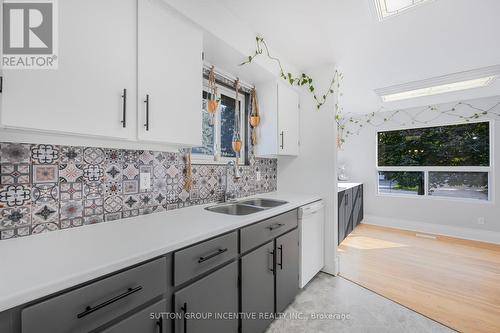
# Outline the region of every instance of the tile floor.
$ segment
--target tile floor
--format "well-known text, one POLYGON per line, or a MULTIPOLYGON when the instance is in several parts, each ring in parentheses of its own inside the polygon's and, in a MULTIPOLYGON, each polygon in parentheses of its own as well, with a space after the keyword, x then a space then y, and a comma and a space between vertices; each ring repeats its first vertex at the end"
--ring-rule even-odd
POLYGON ((269 328, 266 333, 303 333, 340 332, 359 333, 363 332, 398 333, 405 333, 456 332, 444 326, 404 307, 355 284, 345 279, 321 273, 296 297, 296 300, 286 310, 286 315, 303 314, 299 319, 278 319, 269 328), (310 314, 334 314, 339 319, 310 319, 310 314))

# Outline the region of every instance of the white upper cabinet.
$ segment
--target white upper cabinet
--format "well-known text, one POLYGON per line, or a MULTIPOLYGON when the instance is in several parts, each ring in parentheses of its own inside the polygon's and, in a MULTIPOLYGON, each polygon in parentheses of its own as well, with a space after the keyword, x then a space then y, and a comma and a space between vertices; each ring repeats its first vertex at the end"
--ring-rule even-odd
POLYGON ((202 142, 202 52, 202 32, 170 8, 161 0, 139 0, 138 30, 138 109, 139 115, 138 134, 140 140, 145 141, 167 143, 174 146, 200 146, 202 142))
POLYGON ((294 90, 285 83, 280 81, 274 81, 256 85, 259 102, 261 117, 261 123, 257 130, 258 143, 255 149, 257 156, 276 156, 280 155, 289 156, 298 156, 300 140, 299 133, 299 96, 294 90))
POLYGON ((136 89, 137 85, 136 70, 136 58, 137 0, 58 0, 59 44, 59 65, 57 70, 22 70, 4 69, 1 123, 5 127, 10 128, 31 129, 44 132, 74 134, 121 139, 136 139, 136 89), (127 93, 125 113, 124 108, 125 99, 122 95, 125 88, 127 93))

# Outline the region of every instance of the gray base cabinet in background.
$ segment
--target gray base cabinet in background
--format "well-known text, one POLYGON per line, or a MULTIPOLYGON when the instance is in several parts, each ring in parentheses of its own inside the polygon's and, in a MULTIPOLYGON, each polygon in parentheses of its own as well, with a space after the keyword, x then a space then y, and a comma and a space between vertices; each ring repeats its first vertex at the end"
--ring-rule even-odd
POLYGON ((228 333, 233 333, 238 331, 238 319, 234 315, 238 313, 238 265, 236 261, 178 291, 174 295, 176 313, 183 318, 176 320, 176 333, 203 333, 207 332, 228 333), (218 315, 233 315, 233 319, 229 318, 214 318, 218 315), (210 315, 210 318, 197 318, 196 316, 210 315))
POLYGON ((276 312, 283 312, 290 303, 292 302, 299 291, 299 240, 298 229, 296 229, 276 239, 276 312))
POLYGON ((273 320, 276 314, 284 311, 299 291, 299 255, 300 251, 297 210, 293 210, 236 230, 223 234, 140 264, 0 313, 0 333, 84 333, 91 332, 124 333, 263 333, 273 320), (244 319, 239 313, 248 314, 244 319))
POLYGON ((338 192, 338 244, 340 244, 354 229, 363 219, 363 185, 359 185, 354 187, 338 192))
POLYGON ((271 241, 241 258, 241 288, 242 312, 252 316, 253 317, 242 318, 242 332, 247 333, 256 333, 263 332, 273 322, 271 315, 267 318, 260 314, 274 314, 275 303, 274 250, 274 241, 271 241))

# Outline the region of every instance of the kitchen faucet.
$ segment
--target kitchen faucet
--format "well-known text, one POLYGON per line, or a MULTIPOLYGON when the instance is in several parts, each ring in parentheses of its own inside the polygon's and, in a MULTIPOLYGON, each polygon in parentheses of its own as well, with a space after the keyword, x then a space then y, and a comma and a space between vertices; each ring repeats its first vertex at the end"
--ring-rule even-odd
POLYGON ((230 161, 227 163, 225 181, 225 186, 223 202, 225 202, 232 201, 236 199, 236 191, 231 192, 233 193, 228 192, 228 177, 231 167, 234 171, 234 179, 239 179, 241 176, 238 168, 234 161, 230 161))

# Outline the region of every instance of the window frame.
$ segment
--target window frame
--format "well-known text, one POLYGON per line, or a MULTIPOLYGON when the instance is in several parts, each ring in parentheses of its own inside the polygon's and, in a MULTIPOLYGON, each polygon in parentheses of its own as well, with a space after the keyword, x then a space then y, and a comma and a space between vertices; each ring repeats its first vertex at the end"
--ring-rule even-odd
POLYGON ((494 128, 495 122, 491 119, 482 119, 480 120, 472 120, 468 122, 448 122, 428 124, 423 124, 417 127, 389 127, 375 131, 375 174, 376 184, 375 189, 377 197, 391 197, 430 200, 441 200, 485 204, 495 204, 495 191, 494 186, 495 182, 494 163, 495 159, 494 152, 494 128), (489 123, 489 166, 379 166, 378 161, 378 136, 381 132, 406 130, 422 128, 443 127, 448 126, 473 124, 475 123, 489 123), (459 198, 429 195, 429 172, 440 172, 438 171, 449 172, 484 172, 488 173, 488 200, 481 200, 469 198, 459 198), (379 191, 379 172, 383 171, 392 172, 405 171, 424 172, 424 195, 412 195, 393 193, 383 193, 379 191))
MULTIPOLYGON (((238 100, 241 104, 240 115, 240 132, 242 140, 242 147, 240 152, 239 165, 245 165, 246 163, 247 136, 246 119, 246 100, 245 93, 240 92, 238 100)), ((220 160, 216 161, 214 159, 214 155, 208 155, 192 153, 192 164, 225 165, 230 161, 234 161, 236 157, 226 157, 220 156, 220 160)), ((215 127, 214 134, 219 151, 221 147, 221 113, 219 109, 217 113, 217 117, 215 117, 214 126, 215 127)), ((234 99, 235 95, 235 90, 228 87, 216 81, 217 89, 217 96, 218 100, 222 94, 231 98, 234 99)), ((208 81, 205 77, 203 80, 202 94, 205 92, 209 93, 208 85, 208 81)))

